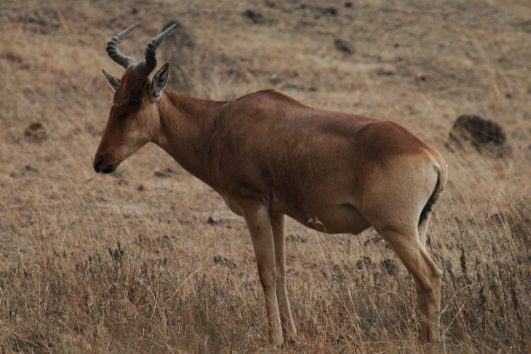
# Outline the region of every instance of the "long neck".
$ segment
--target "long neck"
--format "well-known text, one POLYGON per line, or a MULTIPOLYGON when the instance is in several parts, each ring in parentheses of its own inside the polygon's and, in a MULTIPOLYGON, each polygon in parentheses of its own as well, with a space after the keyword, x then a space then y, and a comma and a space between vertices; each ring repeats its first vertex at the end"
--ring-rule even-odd
POLYGON ((182 167, 200 179, 209 184, 207 160, 208 145, 213 132, 215 119, 219 113, 222 102, 212 101, 188 97, 174 92, 169 92, 162 95, 161 99, 158 105, 160 120, 160 130, 159 137, 154 142, 174 158, 182 167))

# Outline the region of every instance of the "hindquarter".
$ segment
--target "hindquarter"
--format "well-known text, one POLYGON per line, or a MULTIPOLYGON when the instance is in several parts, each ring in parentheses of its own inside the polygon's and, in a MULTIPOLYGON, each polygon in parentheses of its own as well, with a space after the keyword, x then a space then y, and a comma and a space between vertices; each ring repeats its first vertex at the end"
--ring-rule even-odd
POLYGON ((395 156, 384 163, 376 164, 370 173, 366 176, 367 180, 363 184, 360 202, 360 213, 378 230, 389 228, 393 229, 416 228, 422 211, 436 187, 438 176, 437 166, 430 154, 425 151, 417 154, 401 156, 395 156))

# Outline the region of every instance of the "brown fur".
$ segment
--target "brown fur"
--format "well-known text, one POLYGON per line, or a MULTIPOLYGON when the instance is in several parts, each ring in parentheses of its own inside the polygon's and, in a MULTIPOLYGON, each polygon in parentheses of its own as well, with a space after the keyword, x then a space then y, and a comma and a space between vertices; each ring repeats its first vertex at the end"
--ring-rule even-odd
POLYGON ((274 90, 260 91, 229 102, 207 101, 169 92, 162 95, 159 102, 153 103, 148 100, 151 85, 149 81, 136 80, 131 70, 127 70, 116 92, 108 124, 96 157, 112 169, 147 142, 157 143, 186 169, 209 185, 222 195, 230 209, 245 218, 253 240, 260 279, 264 289, 272 342, 279 346, 283 341, 282 325, 286 334, 292 337, 296 334, 285 287, 283 217, 287 215, 312 228, 329 233, 358 233, 372 225, 388 241, 414 277, 417 285, 420 311, 424 317, 422 340, 432 340, 437 336, 440 306, 440 271, 426 252, 424 245, 428 219, 419 222, 420 215, 430 197, 435 201, 444 187, 446 179, 446 165, 440 154, 398 124, 356 115, 310 108, 274 90), (126 104, 132 99, 141 99, 141 104, 133 109, 126 104))

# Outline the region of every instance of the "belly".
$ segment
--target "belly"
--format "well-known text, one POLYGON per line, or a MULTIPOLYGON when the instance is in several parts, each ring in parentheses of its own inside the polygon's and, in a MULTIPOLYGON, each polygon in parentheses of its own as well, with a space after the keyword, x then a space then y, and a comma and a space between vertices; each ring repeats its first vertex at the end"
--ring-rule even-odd
POLYGON ((307 205, 299 210, 295 210, 291 208, 285 208, 283 213, 289 216, 304 225, 315 230, 329 234, 344 233, 357 234, 371 226, 368 222, 351 203, 342 203, 340 204, 335 204, 323 205, 318 207, 314 207, 307 205))

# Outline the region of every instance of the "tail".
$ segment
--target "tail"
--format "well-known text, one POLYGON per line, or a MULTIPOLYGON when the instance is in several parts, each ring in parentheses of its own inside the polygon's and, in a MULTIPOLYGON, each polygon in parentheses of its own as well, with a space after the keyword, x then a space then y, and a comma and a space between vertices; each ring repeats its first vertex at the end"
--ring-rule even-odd
POLYGON ((437 160, 434 167, 437 172, 437 181, 434 190, 420 214, 419 221, 418 225, 420 226, 428 217, 430 212, 431 212, 435 203, 444 189, 447 179, 447 167, 446 163, 442 157, 437 152, 436 160, 437 160))

